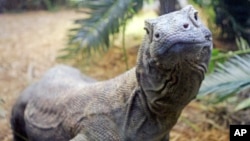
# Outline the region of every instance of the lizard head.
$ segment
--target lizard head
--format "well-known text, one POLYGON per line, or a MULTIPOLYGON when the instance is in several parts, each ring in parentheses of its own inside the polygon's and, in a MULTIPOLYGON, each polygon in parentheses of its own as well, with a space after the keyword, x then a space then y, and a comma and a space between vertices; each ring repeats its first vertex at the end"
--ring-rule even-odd
POLYGON ((148 102, 148 106, 150 110, 159 115, 168 115, 168 111, 179 111, 194 98, 197 94, 206 71, 210 59, 212 47, 212 38, 210 30, 202 24, 198 16, 198 12, 191 6, 187 6, 181 10, 164 15, 157 18, 145 21, 145 29, 147 34, 145 36, 144 41, 139 51, 136 69, 136 75, 138 83, 148 102))
POLYGON ((159 17, 155 19, 145 20, 145 29, 147 34, 145 38, 147 42, 148 47, 146 53, 151 62, 154 62, 160 66, 164 68, 172 67, 178 63, 182 63, 201 64, 206 68, 209 61, 212 48, 212 38, 211 33, 208 28, 205 27, 201 22, 198 16, 198 12, 191 6, 187 6, 179 11, 173 12, 159 17))

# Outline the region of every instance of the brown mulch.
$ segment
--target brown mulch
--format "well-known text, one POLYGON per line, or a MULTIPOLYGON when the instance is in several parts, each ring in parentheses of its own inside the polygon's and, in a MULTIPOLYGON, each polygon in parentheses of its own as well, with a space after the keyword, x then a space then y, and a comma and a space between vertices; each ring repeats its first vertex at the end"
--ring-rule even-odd
MULTIPOLYGON (((16 99, 24 88, 29 84, 37 80, 48 69, 59 62, 56 58, 58 55, 60 49, 64 48, 67 42, 67 31, 72 25, 72 21, 75 19, 84 16, 73 11, 68 11, 50 12, 38 11, 19 14, 4 14, 0 15, 0 102, 0 109, 2 114, 0 114, 0 141, 12 141, 12 136, 9 121, 11 108, 16 99)), ((205 117, 202 106, 196 102, 192 102, 188 107, 186 107, 178 123, 171 134, 172 141, 228 141, 228 131, 215 125, 205 117)), ((117 46, 108 51, 102 58, 101 61, 95 61, 91 64, 87 66, 78 66, 86 73, 98 79, 105 79, 113 77, 123 72, 125 69, 121 47, 117 46)), ((131 67, 135 64, 137 51, 138 47, 133 46, 128 49, 129 59, 129 66, 131 67)), ((61 64, 64 61, 60 61, 61 64)))

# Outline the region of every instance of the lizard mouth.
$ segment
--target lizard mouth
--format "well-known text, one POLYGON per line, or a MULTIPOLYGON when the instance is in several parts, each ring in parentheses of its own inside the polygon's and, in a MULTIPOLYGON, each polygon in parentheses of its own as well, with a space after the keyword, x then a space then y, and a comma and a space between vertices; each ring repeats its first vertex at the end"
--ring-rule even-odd
MULTIPOLYGON (((164 46, 159 49, 157 54, 162 55, 166 54, 172 50, 179 51, 180 49, 181 51, 180 46, 182 46, 186 49, 183 50, 195 50, 200 51, 206 48, 206 49, 211 50, 212 50, 212 42, 208 40, 204 40, 206 41, 195 41, 197 42, 191 41, 183 41, 168 43, 170 42, 166 43, 160 43, 164 46)), ((193 53, 195 53, 194 51, 193 53)))
POLYGON ((162 60, 163 67, 164 65, 165 67, 177 64, 177 63, 186 65, 190 67, 190 69, 197 70, 198 70, 201 77, 201 80, 203 80, 203 76, 206 72, 207 70, 207 66, 209 62, 211 54, 212 48, 212 42, 210 41, 204 41, 202 42, 177 42, 173 44, 170 46, 163 46, 163 48, 155 54, 157 59, 162 60), (164 61, 167 60, 169 61, 164 61))

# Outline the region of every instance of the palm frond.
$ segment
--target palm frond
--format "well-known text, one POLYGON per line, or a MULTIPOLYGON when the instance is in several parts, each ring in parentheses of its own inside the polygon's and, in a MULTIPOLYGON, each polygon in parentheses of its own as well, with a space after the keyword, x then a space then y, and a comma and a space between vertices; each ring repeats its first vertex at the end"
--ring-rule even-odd
POLYGON ((236 56, 235 56, 227 61, 223 64, 218 64, 218 66, 215 70, 215 72, 207 76, 206 77, 202 84, 198 97, 199 98, 209 94, 213 94, 214 98, 214 102, 220 102, 236 93, 237 93, 246 88, 250 88, 250 56, 249 54, 247 55, 242 56, 244 57, 236 56))
POLYGON ((244 100, 237 105, 234 110, 237 111, 242 110, 242 109, 250 107, 250 98, 248 98, 244 100))
POLYGON ((80 25, 80 27, 71 30, 69 45, 65 51, 67 52, 67 56, 74 56, 74 54, 86 52, 91 52, 91 50, 101 50, 99 49, 105 50, 109 47, 110 43, 110 36, 118 32, 120 25, 124 25, 129 18, 130 18, 137 12, 141 9, 143 4, 143 0, 80 0, 80 7, 84 9, 85 13, 89 13, 89 17, 85 19, 80 19, 75 21, 76 24, 80 25))

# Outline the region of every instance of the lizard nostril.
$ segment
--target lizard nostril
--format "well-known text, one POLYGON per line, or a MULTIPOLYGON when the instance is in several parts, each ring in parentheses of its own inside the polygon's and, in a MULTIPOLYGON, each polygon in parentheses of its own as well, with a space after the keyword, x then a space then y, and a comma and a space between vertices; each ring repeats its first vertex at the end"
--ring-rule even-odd
POLYGON ((184 28, 188 28, 189 27, 189 23, 188 25, 187 23, 183 25, 184 28))

